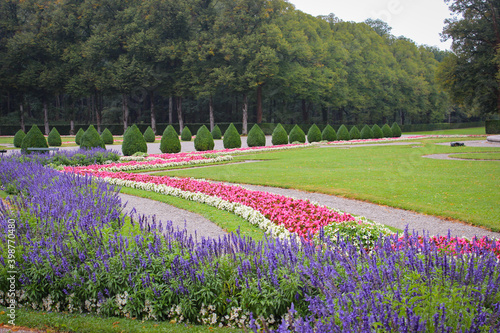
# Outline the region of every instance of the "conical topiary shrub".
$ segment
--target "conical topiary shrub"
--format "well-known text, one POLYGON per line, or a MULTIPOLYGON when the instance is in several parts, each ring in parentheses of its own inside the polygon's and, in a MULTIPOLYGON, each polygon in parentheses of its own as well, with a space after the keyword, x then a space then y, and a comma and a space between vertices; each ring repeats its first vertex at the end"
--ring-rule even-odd
POLYGON ((214 141, 210 131, 209 132, 208 128, 204 125, 198 129, 194 142, 195 150, 198 151, 202 151, 213 150, 214 146, 214 141))
POLYGON ((373 134, 373 138, 383 138, 383 133, 380 127, 376 124, 374 126, 373 124, 372 130, 373 134))
POLYGON ((82 144, 81 143, 81 139, 83 135, 86 132, 81 128, 80 128, 77 133, 75 137, 75 143, 78 145, 82 144))
POLYGON ((264 133, 258 124, 254 124, 250 131, 249 132, 247 138, 247 143, 248 147, 256 147, 265 146, 266 144, 266 138, 264 133))
POLYGON ((114 143, 114 139, 112 133, 106 128, 101 134, 101 138, 106 146, 106 144, 108 144, 110 145, 114 143))
POLYGON ((402 133, 401 129, 397 123, 395 121, 391 127, 392 133, 394 138, 395 137, 401 137, 402 133))
POLYGON ((350 141, 351 140, 361 139, 360 138, 360 133, 357 127, 355 126, 353 126, 349 132, 350 141))
POLYGON ((49 134, 47 140, 49 146, 60 147, 62 144, 61 138, 59 133, 55 127, 49 132, 49 134))
POLYGON ((40 130, 36 125, 33 125, 24 138, 21 144, 21 151, 26 154, 31 153, 26 149, 29 148, 48 148, 48 145, 46 140, 43 134, 40 130))
POLYGON ((192 139, 192 134, 190 130, 187 126, 185 126, 182 131, 181 134, 181 140, 184 141, 191 141, 192 139))
POLYGON ((134 124, 126 130, 123 137, 122 152, 124 156, 129 156, 134 154, 138 152, 147 153, 147 145, 145 140, 143 136, 138 127, 134 124))
POLYGON ((349 132, 346 126, 345 125, 341 125, 337 132, 337 140, 344 141, 346 141, 350 139, 349 132))
POLYGON ((13 141, 14 147, 19 148, 21 147, 22 143, 23 140, 26 135, 26 134, 23 130, 19 129, 21 130, 17 131, 14 137, 13 141))
POLYGON ((223 138, 223 144, 225 149, 240 148, 241 146, 241 137, 233 123, 231 123, 225 132, 223 138))
POLYGON ((164 132, 163 133, 160 144, 160 149, 162 153, 177 153, 181 151, 181 145, 178 134, 172 125, 168 125, 164 132))
POLYGON ((318 142, 322 140, 322 135, 321 131, 316 124, 313 124, 309 129, 307 135, 307 140, 309 143, 318 142))
POLYGON ((218 125, 215 125, 211 132, 212 136, 214 140, 217 139, 221 139, 222 137, 222 133, 218 125))
POLYGON ((144 138, 146 142, 154 143, 155 141, 155 134, 151 127, 149 125, 148 127, 145 131, 143 135, 144 138))
POLYGON ((393 135, 391 128, 388 124, 384 124, 381 130, 382 130, 383 136, 386 137, 390 138, 394 136, 393 135))
POLYGON ((306 137, 305 139, 305 134, 301 128, 297 125, 295 125, 292 129, 289 134, 289 143, 297 142, 304 143, 305 143, 306 137))
POLYGON ((373 133, 371 129, 368 125, 365 125, 362 129, 360 133, 361 140, 362 139, 369 139, 373 138, 373 133))
POLYGON ((288 144, 288 135, 286 131, 280 123, 278 123, 278 124, 273 131, 272 136, 272 144, 275 145, 281 145, 288 144))
POLYGON ((99 134, 93 125, 90 125, 84 133, 81 138, 80 148, 83 149, 90 149, 98 147, 105 149, 105 145, 99 134))
POLYGON ((337 134, 333 127, 329 125, 328 125, 323 129, 322 134, 322 140, 329 141, 329 142, 338 140, 337 139, 337 134))

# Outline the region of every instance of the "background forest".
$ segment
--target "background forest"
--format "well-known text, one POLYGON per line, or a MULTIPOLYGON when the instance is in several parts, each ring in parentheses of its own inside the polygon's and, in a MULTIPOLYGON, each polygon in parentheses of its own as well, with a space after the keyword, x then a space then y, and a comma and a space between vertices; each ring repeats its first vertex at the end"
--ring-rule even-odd
POLYGON ((44 131, 48 133, 50 125, 96 124, 99 131, 103 130, 102 124, 122 124, 124 128, 134 123, 150 124, 155 131, 158 123, 178 123, 181 129, 185 123, 206 123, 235 122, 242 123, 242 133, 246 133, 247 123, 282 123, 379 124, 397 122, 401 124, 430 123, 467 120, 467 115, 451 104, 447 93, 438 87, 435 72, 447 53, 434 47, 418 46, 407 38, 393 36, 388 25, 378 20, 368 20, 364 23, 345 22, 333 15, 314 17, 297 10, 288 2, 281 0, 42 0, 0 0, 0 117, 2 125, 16 125, 16 130, 32 123, 45 123, 44 131))

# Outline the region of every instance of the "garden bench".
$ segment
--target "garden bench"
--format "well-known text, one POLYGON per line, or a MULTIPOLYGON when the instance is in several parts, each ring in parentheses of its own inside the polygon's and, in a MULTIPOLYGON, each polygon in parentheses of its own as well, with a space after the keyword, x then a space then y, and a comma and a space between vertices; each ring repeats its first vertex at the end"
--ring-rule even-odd
POLYGON ((27 151, 42 152, 49 152, 50 154, 50 151, 54 151, 55 152, 59 150, 59 148, 27 148, 27 151))
POLYGON ((4 153, 7 153, 7 150, 0 150, 0 152, 3 156, 4 153))

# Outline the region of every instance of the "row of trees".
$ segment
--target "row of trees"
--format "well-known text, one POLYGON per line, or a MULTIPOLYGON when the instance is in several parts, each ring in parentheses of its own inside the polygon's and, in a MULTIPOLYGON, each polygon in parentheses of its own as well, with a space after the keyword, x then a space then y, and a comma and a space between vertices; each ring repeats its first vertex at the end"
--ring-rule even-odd
POLYGON ((0 117, 22 123, 44 118, 46 134, 49 130, 49 121, 93 122, 100 133, 102 124, 122 121, 125 130, 129 123, 150 123, 155 132, 157 121, 178 122, 182 131, 184 121, 210 123, 211 130, 216 120, 243 122, 243 134, 247 133, 247 122, 278 122, 383 123, 397 121, 401 123, 425 123, 442 121, 451 110, 447 94, 440 90, 435 79, 435 71, 446 53, 435 48, 417 45, 404 37, 394 38, 385 22, 369 20, 365 23, 344 22, 333 15, 313 17, 296 10, 291 4, 282 0, 132 0, 128 1, 108 0, 26 0, 22 1, 0 0, 0 117))

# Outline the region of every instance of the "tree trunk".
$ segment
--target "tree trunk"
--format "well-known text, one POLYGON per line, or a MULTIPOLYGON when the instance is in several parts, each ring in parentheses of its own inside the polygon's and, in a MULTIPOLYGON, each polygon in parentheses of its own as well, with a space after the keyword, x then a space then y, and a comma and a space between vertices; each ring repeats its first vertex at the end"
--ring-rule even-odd
POLYGON ((74 120, 72 120, 74 119, 70 120, 70 133, 68 134, 73 135, 75 134, 74 125, 74 120))
POLYGON ((122 94, 122 116, 123 118, 124 134, 127 129, 129 113, 128 102, 128 97, 126 94, 122 94))
POLYGON ((96 92, 95 95, 94 104, 95 112, 96 116, 97 130, 100 135, 101 132, 102 112, 102 107, 100 101, 100 97, 98 92, 96 92))
POLYGON ((182 97, 177 97, 177 111, 179 126, 179 132, 182 132, 184 126, 183 122, 182 113, 182 97))
POLYGON ((212 95, 210 95, 209 104, 209 115, 210 127, 210 131, 212 131, 215 125, 214 124, 214 113, 213 102, 212 95))
POLYGON ((308 119, 308 115, 306 101, 305 99, 302 99, 302 119, 303 123, 307 123, 308 119))
POLYGON ((20 123, 22 131, 26 133, 25 126, 24 109, 23 102, 21 102, 20 105, 20 123))
POLYGON ((155 110, 154 97, 154 93, 152 90, 150 93, 150 100, 151 118, 151 127, 154 133, 156 134, 156 119, 155 110))
POLYGON ((262 121, 263 112, 262 105, 262 86, 260 85, 258 85, 257 90, 257 108, 256 121, 259 125, 262 121))
POLYGON ((248 131, 247 132, 248 122, 248 99, 246 94, 244 94, 243 98, 242 117, 242 135, 247 135, 248 131))
POLYGON ((172 121, 173 115, 173 98, 171 97, 169 97, 169 110, 168 114, 169 120, 169 124, 172 124, 173 120, 172 121))
POLYGON ((45 135, 48 135, 50 131, 49 127, 48 112, 48 106, 45 96, 43 99, 43 105, 44 119, 45 135))

